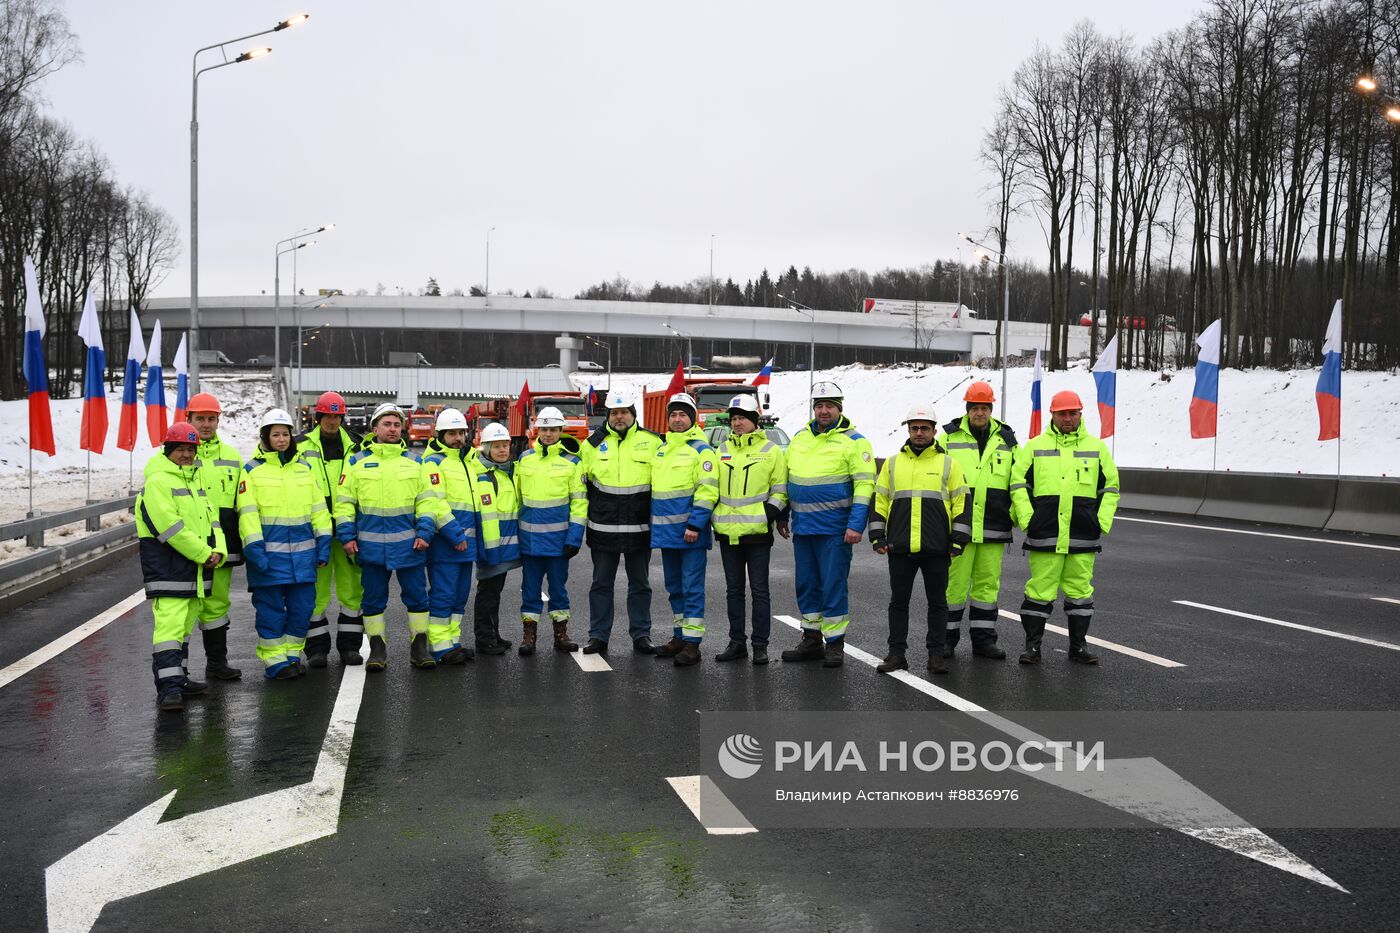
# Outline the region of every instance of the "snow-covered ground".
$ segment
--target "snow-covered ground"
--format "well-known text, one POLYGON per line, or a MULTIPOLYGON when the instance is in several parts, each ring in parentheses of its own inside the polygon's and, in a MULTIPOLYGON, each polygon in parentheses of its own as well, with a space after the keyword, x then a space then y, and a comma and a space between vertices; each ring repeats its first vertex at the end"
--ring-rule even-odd
MULTIPOLYGON (((1318 421, 1314 393, 1318 371, 1226 370, 1220 374, 1220 409, 1217 469, 1238 471, 1336 474, 1338 443, 1317 441, 1318 421)), ((986 378, 1001 397, 1001 371, 962 366, 936 366, 917 371, 907 367, 869 368, 857 364, 816 373, 816 380, 834 380, 846 393, 845 411, 881 456, 896 450, 906 435, 900 424, 907 409, 915 403, 932 404, 941 423, 961 415, 965 407, 961 399, 968 382, 986 378)), ((1116 437, 1110 439, 1117 463, 1124 466, 1211 470, 1213 441, 1190 438, 1188 411, 1194 380, 1193 370, 1165 372, 1120 371, 1117 386, 1116 437)), ((1345 372, 1343 376, 1343 415, 1342 472, 1347 475, 1400 476, 1400 373, 1345 372)), ((806 418, 809 377, 804 371, 775 373, 771 383, 772 410, 789 434, 799 429, 806 418)), ((1044 374, 1043 397, 1046 408, 1054 392, 1069 388, 1081 395, 1089 430, 1099 431, 1094 381, 1083 361, 1070 370, 1044 374)), ((1023 441, 1029 426, 1031 369, 1009 370, 1007 419, 1023 441)), ((615 385, 664 389, 673 374, 614 375, 615 385)), ((584 386, 597 375, 575 375, 584 386)))

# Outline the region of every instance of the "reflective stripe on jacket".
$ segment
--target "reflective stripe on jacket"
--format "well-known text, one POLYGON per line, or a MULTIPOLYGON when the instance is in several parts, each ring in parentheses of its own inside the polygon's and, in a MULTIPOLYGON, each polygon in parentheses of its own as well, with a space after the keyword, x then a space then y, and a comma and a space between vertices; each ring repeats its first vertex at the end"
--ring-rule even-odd
POLYGON ((445 535, 437 534, 432 538, 428 555, 428 561, 471 562, 476 560, 477 512, 467 466, 475 459, 473 451, 466 447, 459 449, 448 448, 432 438, 428 443, 423 461, 423 469, 428 472, 428 483, 432 483, 432 470, 439 473, 442 493, 467 542, 467 548, 462 551, 456 550, 445 535))
POLYGON ((786 453, 788 476, 788 499, 792 509, 792 533, 806 535, 841 535, 848 529, 861 533, 865 531, 874 489, 875 467, 872 449, 868 440, 855 429, 843 414, 830 428, 821 431, 813 420, 794 436, 786 453))
POLYGON ((705 533, 719 496, 715 450, 706 442, 700 427, 694 426, 684 433, 668 432, 665 441, 653 457, 651 504, 651 546, 661 548, 710 548, 711 536, 705 533), (683 538, 687 528, 701 533, 697 541, 688 543, 683 538))
POLYGON ((965 417, 947 423, 937 441, 961 466, 972 497, 964 529, 970 534, 972 543, 997 542, 1011 542, 1012 536, 1011 501, 1009 487, 1017 441, 1011 428, 993 418, 989 420, 987 441, 980 449, 978 440, 965 417))
POLYGON ((968 496, 961 466, 935 443, 917 452, 907 442, 898 453, 884 462, 875 486, 875 513, 870 523, 870 540, 877 546, 887 545, 892 553, 906 554, 923 553, 949 555, 952 543, 967 544, 969 536, 965 529, 968 496))
POLYGON ((734 545, 742 539, 756 540, 764 538, 771 544, 772 536, 769 509, 781 514, 787 507, 787 466, 783 450, 759 429, 744 435, 730 434, 717 449, 719 485, 719 498, 713 514, 713 523, 716 536, 734 545))
POLYGON ((312 467, 293 452, 291 458, 284 461, 281 455, 260 448, 245 466, 238 493, 239 530, 243 541, 249 588, 316 582, 317 563, 328 563, 330 559, 331 519, 314 477, 312 467))
POLYGON ((403 443, 383 444, 367 443, 349 459, 340 479, 334 511, 337 538, 342 542, 357 541, 363 562, 393 569, 420 565, 426 560, 426 551, 415 551, 412 546, 415 536, 429 543, 439 530, 452 542, 463 541, 463 534, 452 515, 440 486, 431 484, 430 473, 423 471, 418 460, 403 443))
POLYGON ((566 435, 547 447, 537 440, 532 448, 524 452, 515 465, 514 478, 520 502, 518 527, 522 554, 533 556, 563 556, 566 547, 582 547, 588 514, 587 494, 583 482, 583 468, 576 439, 566 435))
POLYGON ((484 451, 478 451, 474 459, 467 462, 477 511, 478 543, 478 562, 487 565, 498 565, 520 560, 520 545, 518 533, 518 496, 513 479, 514 463, 498 464, 491 460, 484 451))
POLYGON ((1074 433, 1064 434, 1053 426, 1017 449, 1010 488, 1016 524, 1026 532, 1023 549, 1060 553, 1084 553, 1101 551, 1101 536, 1110 531, 1120 497, 1119 475, 1108 447, 1100 439, 1087 433, 1082 424, 1074 433))
POLYGON ((213 551, 225 552, 225 539, 215 511, 198 479, 196 467, 181 468, 168 459, 162 451, 157 451, 148 461, 144 469, 144 486, 135 503, 139 553, 147 598, 166 597, 200 598, 209 595, 210 576, 202 567, 213 551))
POLYGON ((588 503, 587 543, 591 549, 613 552, 650 548, 651 477, 657 450, 664 441, 660 436, 635 424, 622 435, 605 423, 590 436, 581 449, 588 503))
POLYGON ((198 443, 195 464, 199 481, 205 490, 224 531, 229 553, 224 566, 236 566, 243 562, 241 543, 237 526, 236 500, 238 487, 242 478, 243 459, 240 453, 216 434, 213 439, 198 443))

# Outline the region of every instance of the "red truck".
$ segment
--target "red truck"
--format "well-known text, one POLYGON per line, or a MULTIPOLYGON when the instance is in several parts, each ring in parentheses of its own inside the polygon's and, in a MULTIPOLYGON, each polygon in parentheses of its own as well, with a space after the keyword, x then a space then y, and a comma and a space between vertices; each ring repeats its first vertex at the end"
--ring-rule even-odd
MULTIPOLYGON (((752 395, 759 399, 761 412, 767 399, 760 395, 758 387, 748 385, 744 377, 723 377, 706 375, 687 377, 684 390, 696 400, 700 427, 704 427, 708 417, 727 411, 729 402, 735 395, 752 395)), ((665 389, 645 392, 643 400, 643 425, 648 429, 663 435, 667 432, 667 420, 666 407, 669 396, 665 389)))
POLYGON ((590 434, 584 399, 578 394, 532 394, 529 413, 523 418, 517 399, 495 399, 477 403, 477 420, 472 427, 474 444, 480 446, 480 431, 491 422, 500 422, 506 426, 512 438, 512 457, 517 456, 535 441, 537 433, 533 423, 540 410, 547 407, 558 408, 566 421, 563 433, 573 437, 582 444, 590 434))

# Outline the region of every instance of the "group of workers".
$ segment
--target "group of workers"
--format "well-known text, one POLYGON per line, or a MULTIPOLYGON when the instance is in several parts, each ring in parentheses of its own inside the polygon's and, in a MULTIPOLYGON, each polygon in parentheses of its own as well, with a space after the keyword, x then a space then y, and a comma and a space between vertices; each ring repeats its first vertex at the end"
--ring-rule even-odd
POLYGON ((405 416, 391 403, 376 408, 363 439, 344 428, 345 399, 331 391, 317 399, 314 428, 298 437, 290 413, 276 408, 262 416, 258 448, 246 462, 218 434, 221 406, 209 393, 196 394, 147 465, 136 516, 147 595, 154 600, 153 669, 159 706, 176 712, 208 686, 188 675, 189 638, 199 623, 209 678, 233 680, 242 674, 226 660, 232 566, 245 562, 265 678, 291 679, 327 665, 332 643, 328 610, 333 589, 339 606, 334 646, 343 663, 381 672, 388 664, 386 622, 390 577, 396 575, 409 624, 409 664, 419 669, 462 664, 477 654, 501 655, 514 645, 500 632, 500 600, 509 571, 520 568, 520 656, 535 655, 546 602, 555 651, 573 652, 567 584, 571 560, 587 545, 592 562, 586 654, 608 654, 618 570, 626 572, 629 634, 633 651, 690 667, 701 660, 708 553, 717 540, 726 581, 729 642, 715 660, 767 664, 772 614, 768 571, 776 534, 793 543, 801 639, 781 660, 841 667, 850 619, 848 581, 853 549, 867 533, 876 553, 887 556, 890 585, 888 652, 878 671, 907 670, 909 604, 916 575, 922 574, 928 605, 927 670, 946 674, 966 612, 974 656, 1003 660, 995 630, 1003 559, 1015 525, 1024 532, 1031 574, 1019 612, 1026 639, 1020 662, 1039 664, 1041 639, 1056 598, 1063 592, 1072 662, 1097 663, 1085 640, 1093 612, 1093 560, 1113 522, 1119 496, 1117 471, 1107 447, 1082 427, 1082 403, 1072 391, 1053 397, 1050 429, 1020 446, 1009 426, 992 417, 994 393, 985 381, 970 384, 964 414, 939 428, 930 406, 914 405, 903 422, 909 439, 878 468, 870 443, 844 414, 844 393, 831 381, 813 385, 811 418, 785 449, 767 436, 754 395, 736 394, 727 408, 729 433, 717 447, 707 442, 691 395, 670 396, 664 437, 638 425, 635 398, 610 390, 605 423, 583 442, 563 433, 564 419, 555 407, 536 413, 534 442, 514 459, 510 433, 499 423, 486 424, 473 448, 462 412, 444 409, 421 458, 404 441, 405 416), (651 551, 658 550, 674 623, 668 643, 651 643, 651 551), (461 634, 475 571, 472 647, 461 634))

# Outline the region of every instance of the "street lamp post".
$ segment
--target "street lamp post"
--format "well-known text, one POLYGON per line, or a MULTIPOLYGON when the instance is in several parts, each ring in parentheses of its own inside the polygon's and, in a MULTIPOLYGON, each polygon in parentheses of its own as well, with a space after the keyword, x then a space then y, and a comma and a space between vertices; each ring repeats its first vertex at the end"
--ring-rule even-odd
MULTIPOLYGON (((284 403, 281 391, 280 372, 280 256, 290 252, 315 245, 317 241, 297 242, 304 237, 335 229, 335 223, 321 225, 314 229, 308 228, 278 242, 275 248, 274 306, 274 361, 273 372, 276 401, 280 404, 284 403)), ((294 293, 295 291, 295 272, 294 274, 294 293)), ((295 305, 295 294, 293 300, 295 305)))
POLYGON ((280 22, 271 28, 197 49, 192 58, 192 79, 190 139, 190 314, 188 331, 189 345, 189 379, 192 390, 198 390, 200 369, 199 346, 198 278, 198 80, 203 73, 265 56, 272 50, 266 46, 246 51, 230 60, 225 49, 227 45, 270 34, 303 23, 309 18, 309 14, 299 14, 280 22), (200 69, 198 65, 199 54, 216 49, 220 50, 224 58, 222 62, 200 69))
POLYGON ((489 284, 490 274, 490 240, 491 234, 497 227, 490 227, 486 235, 485 256, 485 277, 484 290, 488 305, 489 304, 490 290, 489 284))
POLYGON ((713 270, 714 260, 714 242, 717 235, 711 234, 710 241, 710 255, 708 283, 709 287, 708 292, 709 312, 712 316, 714 303, 713 297, 714 285, 714 274, 713 270))
POLYGON ((991 259, 990 248, 979 243, 963 233, 959 233, 960 237, 978 248, 977 256, 982 263, 994 262, 1001 268, 1003 282, 1003 310, 1001 334, 1002 386, 1000 420, 1006 421, 1009 329, 1009 269, 1004 249, 1000 254, 1000 260, 991 259))
MULTIPOLYGON (((302 403, 303 374, 302 351, 304 344, 301 317, 301 310, 304 304, 296 302, 296 296, 294 295, 295 324, 297 336, 296 377, 296 387, 295 398, 296 418, 300 424, 300 411, 302 403)), ((329 306, 332 302, 326 301, 315 304, 313 310, 329 306)), ((324 324, 314 330, 328 325, 324 324)))
POLYGON ((809 339, 809 398, 814 385, 815 361, 815 310, 780 293, 774 293, 780 298, 787 302, 792 309, 808 316, 810 322, 809 339))
POLYGON ((688 376, 692 375, 691 369, 693 354, 692 340, 691 335, 682 332, 674 328, 669 322, 663 322, 662 326, 668 329, 679 338, 684 339, 686 343, 686 354, 685 369, 688 376))
POLYGON ((598 347, 605 349, 607 356, 607 391, 610 392, 611 386, 612 360, 612 353, 610 343, 604 343, 590 336, 585 335, 583 338, 598 347))

